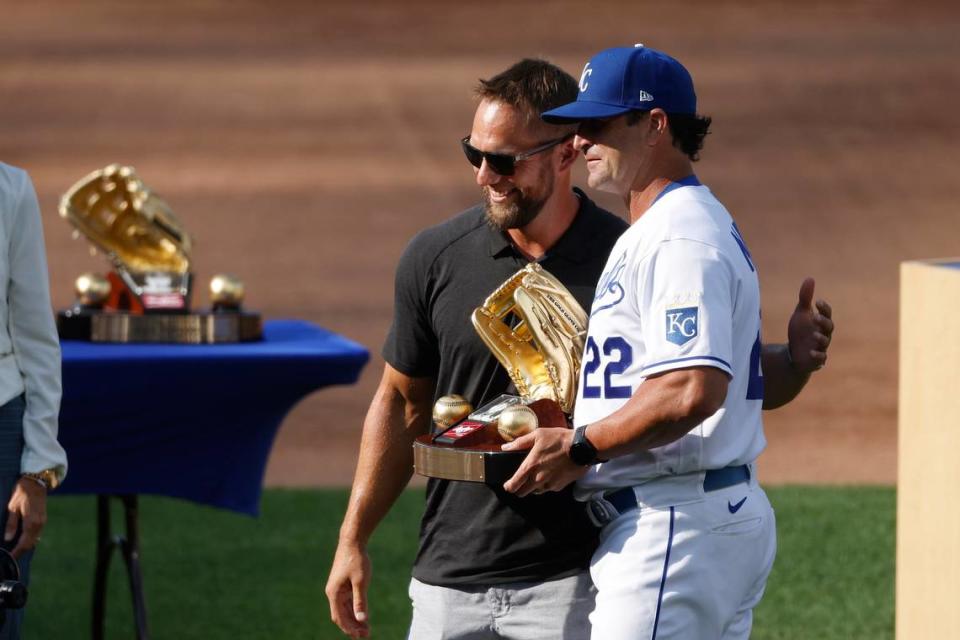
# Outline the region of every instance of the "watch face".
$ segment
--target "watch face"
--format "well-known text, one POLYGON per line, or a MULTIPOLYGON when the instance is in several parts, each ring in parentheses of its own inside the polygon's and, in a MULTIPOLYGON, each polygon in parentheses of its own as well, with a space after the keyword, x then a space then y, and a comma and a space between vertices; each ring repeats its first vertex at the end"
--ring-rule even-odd
POLYGON ((585 466, 593 464, 596 458, 596 448, 586 439, 585 432, 585 428, 578 428, 575 432, 573 441, 570 450, 570 457, 577 465, 585 466))
POLYGON ((53 490, 59 485, 59 481, 56 472, 51 469, 50 469, 39 472, 21 474, 30 477, 44 484, 48 490, 53 490))
POLYGON ((571 457, 575 463, 582 466, 586 466, 592 464, 594 457, 595 457, 593 453, 585 443, 581 443, 580 446, 571 449, 571 457))

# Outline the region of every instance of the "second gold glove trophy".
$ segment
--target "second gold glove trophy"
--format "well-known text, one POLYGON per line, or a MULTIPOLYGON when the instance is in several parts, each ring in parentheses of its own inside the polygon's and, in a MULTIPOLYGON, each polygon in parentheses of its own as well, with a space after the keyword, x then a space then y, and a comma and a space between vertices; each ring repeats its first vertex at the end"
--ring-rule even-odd
POLYGON ((537 264, 530 264, 512 276, 486 299, 483 305, 473 312, 472 321, 476 331, 509 374, 519 395, 503 395, 475 411, 467 400, 458 395, 443 396, 436 403, 432 414, 436 432, 418 437, 414 445, 414 466, 417 473, 431 477, 500 485, 516 471, 527 452, 504 452, 500 450, 502 444, 532 431, 539 426, 566 427, 574 404, 588 316, 567 289, 559 281, 537 264))
POLYGON ((214 276, 210 285, 212 307, 210 311, 192 312, 190 306, 192 283, 190 260, 191 239, 166 203, 147 188, 131 167, 111 165, 82 178, 62 197, 59 211, 76 229, 77 238, 81 234, 110 260, 114 269, 105 277, 95 274, 83 274, 77 279, 75 289, 77 300, 72 308, 58 313, 57 323, 61 338, 113 342, 217 343, 259 340, 263 332, 260 315, 242 310, 244 287, 238 279, 223 275, 214 276))

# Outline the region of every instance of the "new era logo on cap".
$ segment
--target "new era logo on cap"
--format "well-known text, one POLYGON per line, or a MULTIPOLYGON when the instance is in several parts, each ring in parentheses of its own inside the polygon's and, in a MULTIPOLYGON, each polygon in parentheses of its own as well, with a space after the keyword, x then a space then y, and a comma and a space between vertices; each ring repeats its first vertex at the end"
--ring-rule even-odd
POLYGON ((583 120, 616 116, 634 110, 650 110, 658 107, 671 114, 696 114, 696 97, 691 76, 681 63, 664 53, 641 45, 633 47, 617 47, 600 52, 589 61, 582 72, 577 100, 542 114, 542 120, 551 123, 558 124, 583 120))

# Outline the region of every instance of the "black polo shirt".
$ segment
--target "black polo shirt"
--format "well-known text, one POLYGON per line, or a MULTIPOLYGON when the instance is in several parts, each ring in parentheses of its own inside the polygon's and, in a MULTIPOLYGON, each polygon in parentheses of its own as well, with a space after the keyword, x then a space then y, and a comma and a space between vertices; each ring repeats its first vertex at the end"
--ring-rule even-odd
MULTIPOLYGON (((382 355, 393 368, 412 377, 433 377, 437 380, 436 397, 458 392, 476 408, 504 393, 514 392, 508 375, 475 332, 469 316, 505 280, 528 263, 504 234, 487 225, 482 207, 478 205, 441 224, 419 233, 406 248, 397 268, 394 319, 382 355)), ((430 479, 413 575, 422 582, 439 585, 493 584, 554 579, 572 575, 587 567, 596 543, 596 531, 587 518, 583 503, 574 501, 570 486, 566 491, 518 498, 498 487, 475 483, 430 479)), ((577 189, 581 204, 573 223, 539 263, 566 286, 585 309, 589 310, 597 282, 614 243, 628 225, 618 217, 598 207, 577 189)))

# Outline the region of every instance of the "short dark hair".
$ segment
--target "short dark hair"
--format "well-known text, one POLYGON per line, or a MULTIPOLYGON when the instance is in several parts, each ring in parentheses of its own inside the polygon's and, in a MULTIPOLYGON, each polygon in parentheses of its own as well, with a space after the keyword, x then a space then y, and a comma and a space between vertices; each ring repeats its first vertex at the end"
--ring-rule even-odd
MULTIPOLYGON (((540 114, 547 111, 576 100, 578 93, 578 83, 572 76, 553 64, 541 59, 525 58, 490 79, 480 79, 475 89, 475 95, 481 99, 494 100, 505 103, 518 110, 524 117, 528 125, 538 124, 551 127, 540 120, 540 114)), ((573 130, 573 126, 563 128, 573 130)))
MULTIPOLYGON (((668 114, 668 124, 672 137, 673 145, 689 157, 694 162, 699 160, 699 153, 702 149, 712 121, 711 117, 692 114, 668 114)), ((638 123, 648 111, 632 111, 627 115, 626 124, 632 126, 638 123)))

